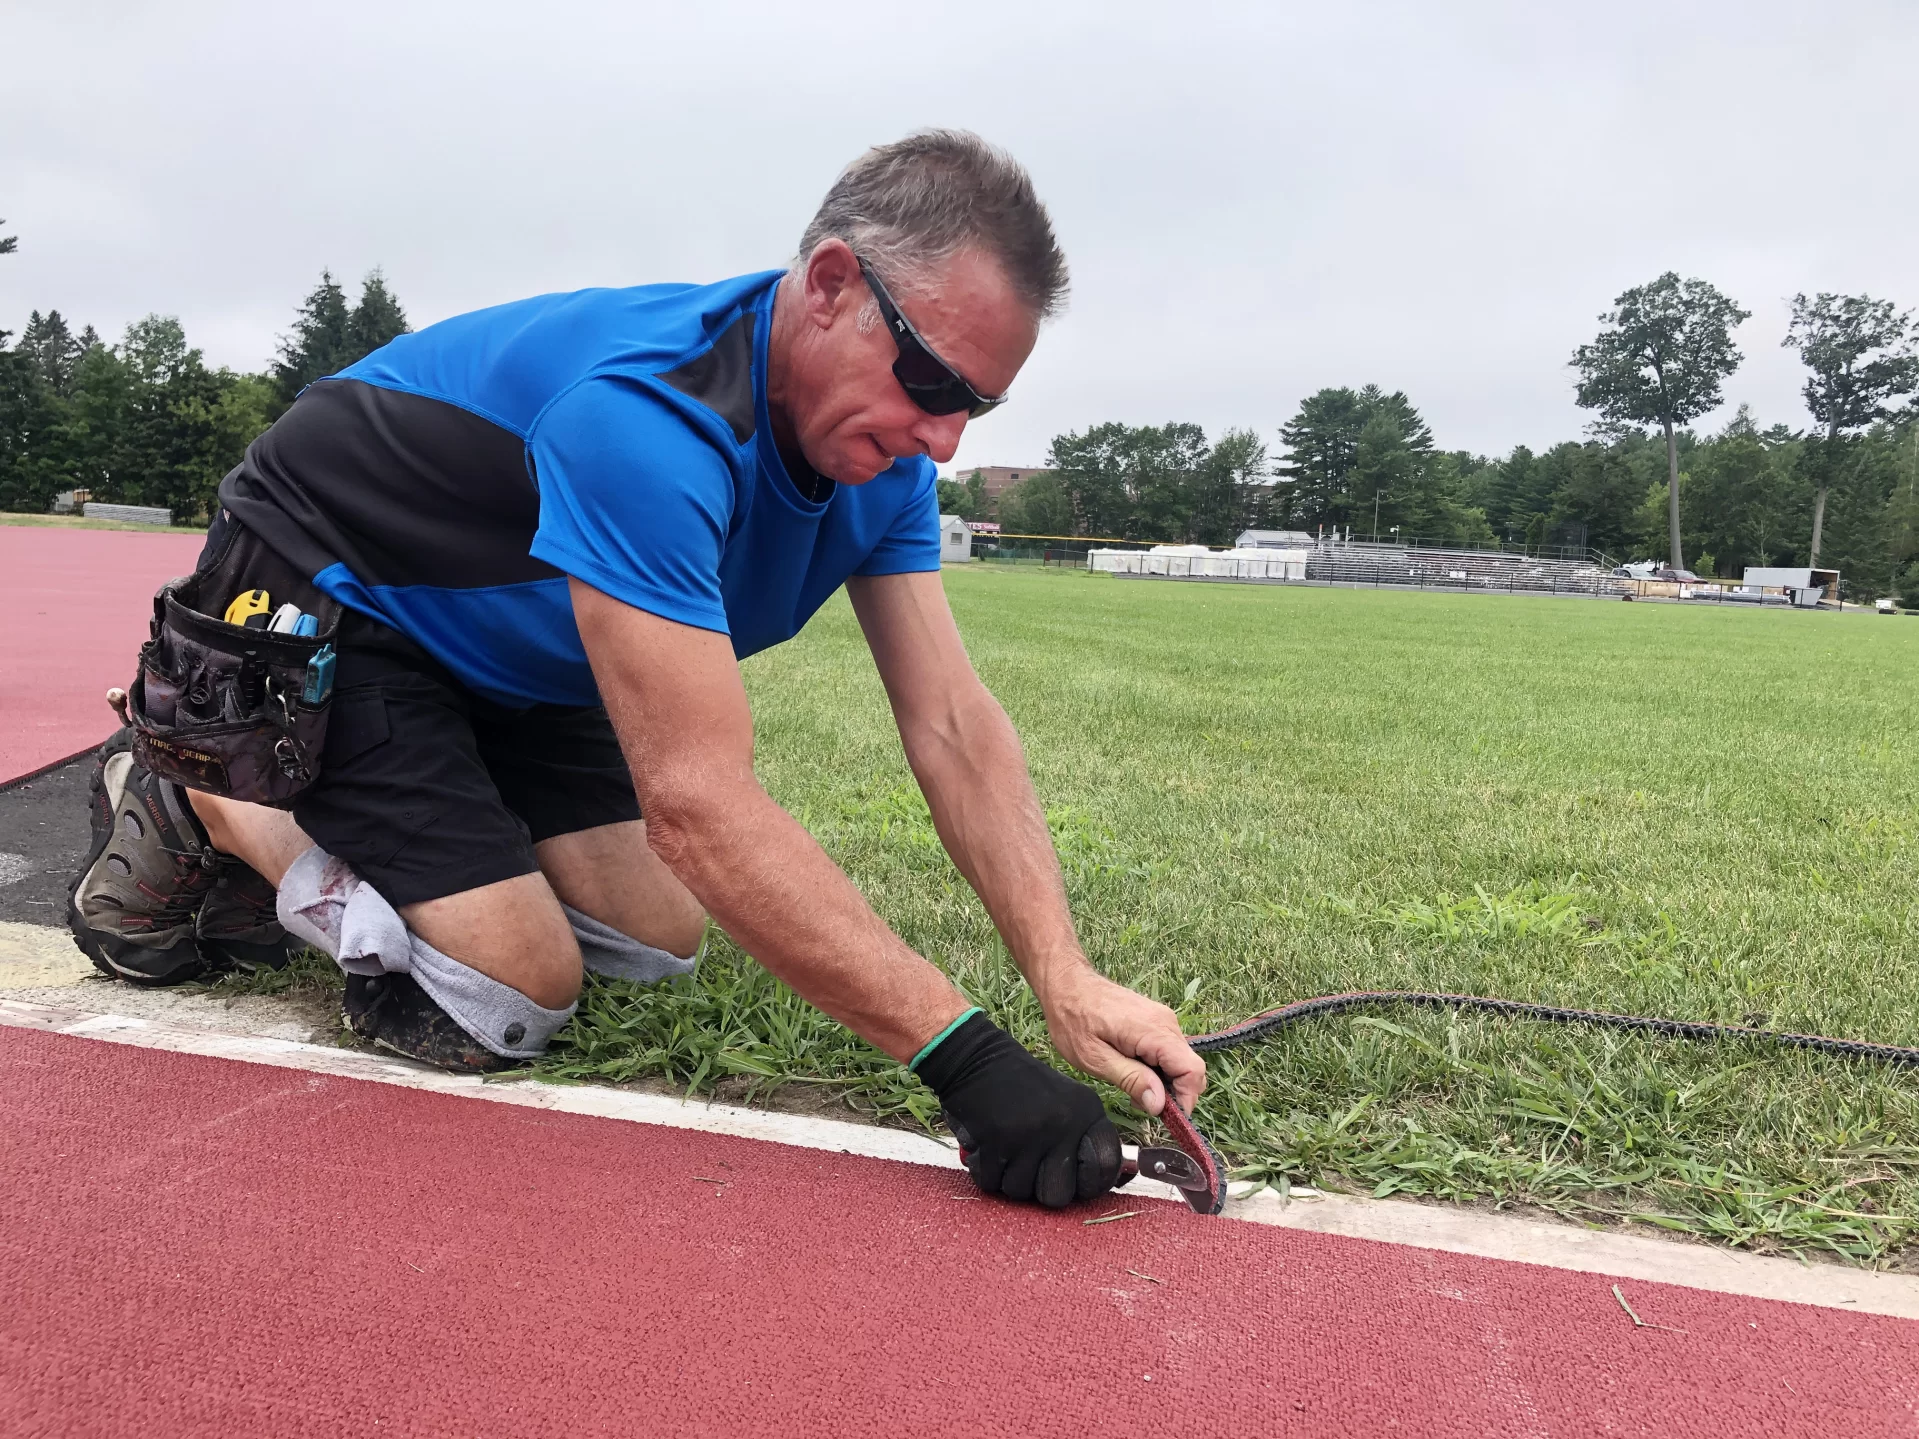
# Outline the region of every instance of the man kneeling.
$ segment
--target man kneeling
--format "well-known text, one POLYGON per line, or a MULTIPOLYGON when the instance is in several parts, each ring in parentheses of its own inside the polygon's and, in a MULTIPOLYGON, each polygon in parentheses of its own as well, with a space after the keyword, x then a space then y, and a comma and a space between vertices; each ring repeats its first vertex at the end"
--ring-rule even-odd
POLYGON ((1066 1059, 1158 1113, 1166 1076, 1189 1108, 1206 1077, 1171 1011, 1097 975, 1078 946, 1046 825, 1010 722, 973 673, 940 585, 935 463, 951 459, 967 420, 1000 404, 1066 289, 1065 263, 1028 177, 1014 161, 967 133, 929 132, 866 153, 829 191, 790 268, 723 281, 544 296, 443 321, 310 386, 225 480, 201 565, 202 590, 313 592, 342 607, 332 708, 318 775, 287 812, 178 788, 137 766, 123 734, 103 750, 93 791, 94 853, 72 892, 75 937, 103 969, 137 983, 172 983, 227 963, 274 962, 290 934, 334 954, 348 974, 345 1022, 369 1041, 448 1069, 489 1070, 538 1055, 572 1015, 584 968, 646 981, 692 971, 708 912, 747 952, 818 1007, 911 1068, 938 1093, 984 1190, 1056 1206, 1104 1192, 1119 1175, 1119 1139, 1094 1092, 1029 1055, 892 932, 811 838, 755 781, 752 720, 736 660, 789 638, 844 583, 939 833, 1043 1005, 1052 1039, 1066 1059))

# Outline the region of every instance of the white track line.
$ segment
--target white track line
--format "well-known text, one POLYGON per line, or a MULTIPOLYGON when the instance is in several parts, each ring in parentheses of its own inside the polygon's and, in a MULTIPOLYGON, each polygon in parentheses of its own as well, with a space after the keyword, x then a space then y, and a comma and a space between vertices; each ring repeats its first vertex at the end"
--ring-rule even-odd
MULTIPOLYGON (((1617 1278, 1677 1284, 1726 1293, 1919 1320, 1919 1278, 1752 1255, 1707 1246, 1555 1224, 1455 1207, 1297 1191, 1287 1202, 1270 1192, 1228 1202, 1227 1216, 1245 1221, 1532 1264, 1617 1278)), ((494 1082, 432 1070, 397 1058, 264 1037, 221 1033, 131 1016, 92 1013, 0 999, 0 1027, 27 1028, 110 1042, 334 1075, 461 1097, 706 1132, 956 1170, 960 1168, 954 1149, 923 1135, 889 1128, 587 1085, 551 1085, 530 1081, 494 1082)), ((1126 1196, 1179 1202, 1176 1189, 1137 1179, 1126 1196)))

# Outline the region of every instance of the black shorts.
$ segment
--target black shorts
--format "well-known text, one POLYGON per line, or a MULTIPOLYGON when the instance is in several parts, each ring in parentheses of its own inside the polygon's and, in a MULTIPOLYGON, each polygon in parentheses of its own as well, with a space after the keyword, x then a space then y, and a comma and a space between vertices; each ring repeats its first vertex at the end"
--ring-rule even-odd
POLYGON ((478 696, 406 636, 363 615, 348 611, 337 635, 336 683, 319 776, 294 803, 293 816, 317 845, 346 861, 394 906, 417 903, 537 871, 533 845, 556 836, 640 818, 639 804, 615 733, 603 708, 544 705, 514 710, 478 696))

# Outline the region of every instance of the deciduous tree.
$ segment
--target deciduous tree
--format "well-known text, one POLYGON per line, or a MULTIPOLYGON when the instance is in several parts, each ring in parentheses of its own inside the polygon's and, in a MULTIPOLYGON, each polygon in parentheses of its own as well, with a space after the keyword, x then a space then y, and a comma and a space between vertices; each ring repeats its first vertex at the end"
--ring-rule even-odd
POLYGON ((1042 470, 1031 474, 1001 494, 998 505, 999 522, 1004 533, 1055 536, 1073 535, 1075 520, 1071 500, 1059 477, 1049 471, 1042 470))
POLYGON ((1731 331, 1750 315, 1707 282, 1667 272, 1648 284, 1629 289, 1616 299, 1614 309, 1599 316, 1606 328, 1590 343, 1577 348, 1572 363, 1579 373, 1578 403, 1616 422, 1661 425, 1666 441, 1668 477, 1668 522, 1670 561, 1674 568, 1684 568, 1676 428, 1720 405, 1722 384, 1743 359, 1731 340, 1731 331))
POLYGON ((1260 517, 1256 508, 1270 474, 1266 447, 1253 430, 1229 429, 1211 449, 1195 473, 1190 517, 1186 528, 1194 542, 1228 546, 1260 517))
POLYGON ((1846 439, 1890 414, 1889 401, 1919 388, 1919 363, 1910 313, 1897 312, 1891 302, 1822 292, 1810 299, 1803 293, 1793 297, 1791 324, 1782 346, 1798 349, 1810 373, 1802 393, 1809 411, 1824 432, 1813 462, 1817 473, 1809 564, 1819 564, 1828 498, 1839 469, 1846 439))
POLYGON ((968 520, 983 520, 989 517, 990 501, 986 493, 983 475, 976 469, 967 473, 963 479, 954 481, 942 480, 937 481, 939 510, 943 514, 952 514, 968 520))

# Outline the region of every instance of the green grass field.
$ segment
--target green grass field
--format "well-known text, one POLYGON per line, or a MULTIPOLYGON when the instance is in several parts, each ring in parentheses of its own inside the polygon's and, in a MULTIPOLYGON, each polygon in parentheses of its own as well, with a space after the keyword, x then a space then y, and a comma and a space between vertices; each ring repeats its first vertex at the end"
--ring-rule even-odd
MULTIPOLYGON (((1431 988, 1919 1045, 1919 921, 1915 909, 1919 626, 1902 620, 1560 600, 1161 583, 981 567, 948 574, 947 587, 980 672, 1020 728, 1056 834, 1086 950, 1102 969, 1177 1006, 1192 1032, 1298 997, 1362 988, 1431 988)), ((1919 1230, 1919 1107, 1913 1073, 1753 1045, 1700 1045, 1528 1022, 1407 1012, 1320 1021, 1216 1061, 1198 1118, 1244 1178, 1550 1207, 1577 1218, 1647 1221, 1762 1249, 1825 1250, 1868 1262, 1895 1262, 1919 1230)), ((973 896, 939 850, 848 607, 839 599, 793 643, 747 662, 765 784, 838 859, 897 930, 1030 1043, 1044 1044, 1041 1020, 973 896)), ((892 1064, 801 1004, 717 937, 698 980, 651 990, 595 983, 547 1073, 581 1079, 663 1074, 697 1091, 738 1075, 756 1084, 835 1082, 859 1108, 931 1122, 932 1097, 892 1064)))
POLYGON ((207 526, 167 526, 139 524, 115 520, 93 519, 72 515, 32 514, 0 512, 0 526, 133 531, 149 533, 187 533, 204 535, 207 526))

